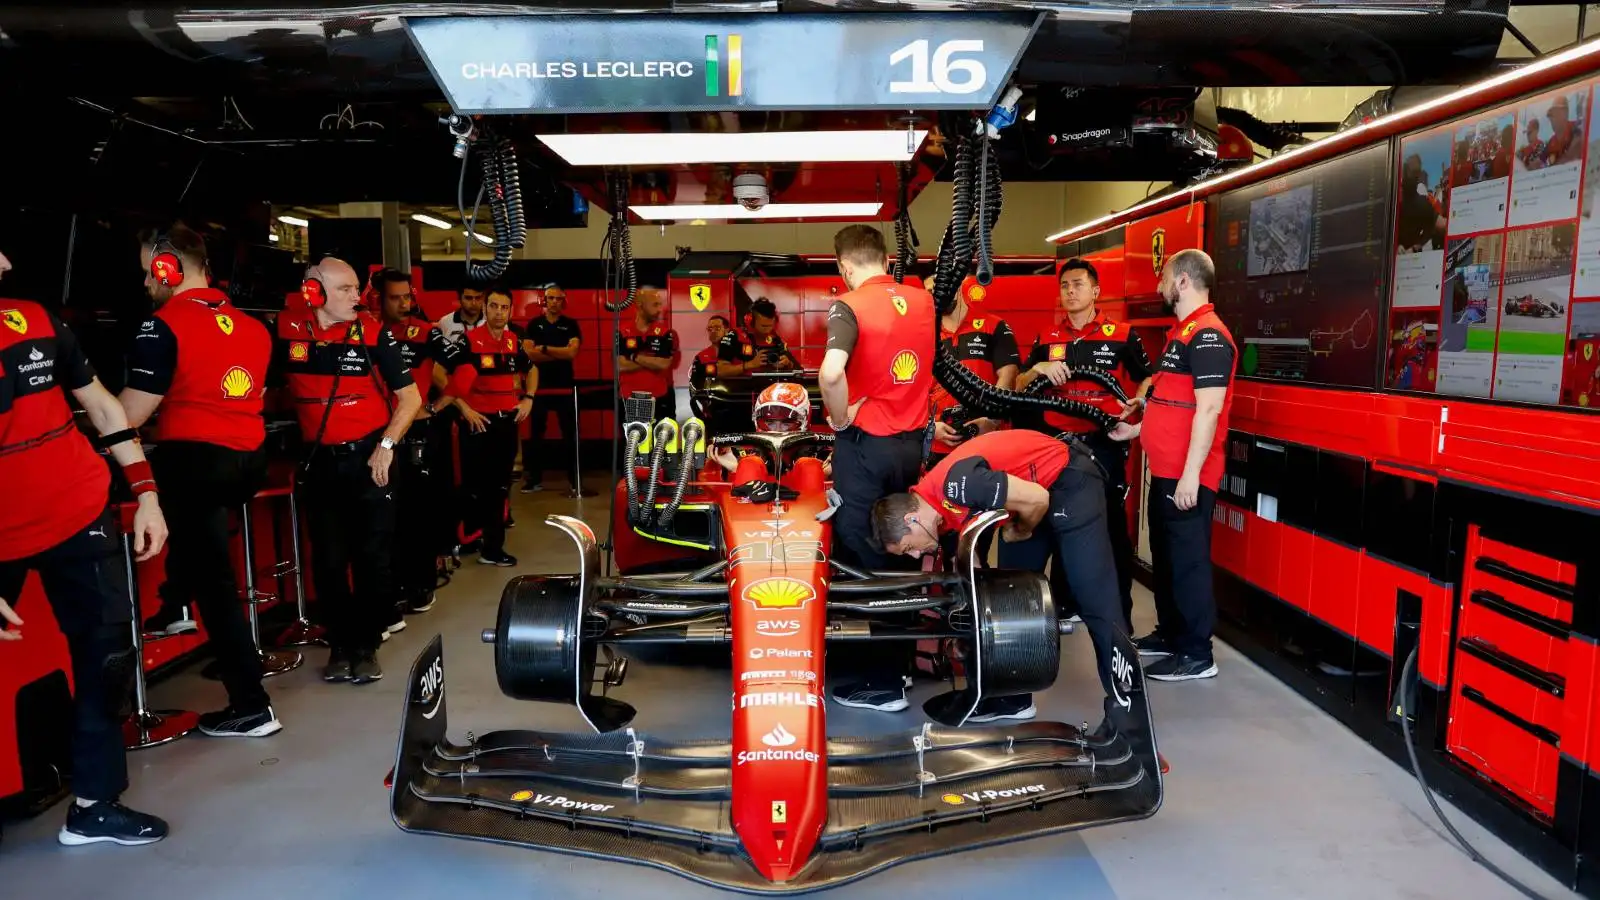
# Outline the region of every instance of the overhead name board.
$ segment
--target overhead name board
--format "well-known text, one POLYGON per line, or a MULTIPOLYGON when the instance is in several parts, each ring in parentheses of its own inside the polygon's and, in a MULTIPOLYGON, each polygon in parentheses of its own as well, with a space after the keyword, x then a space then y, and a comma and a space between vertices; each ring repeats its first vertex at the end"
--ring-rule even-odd
POLYGON ((457 114, 490 114, 745 110, 986 109, 995 105, 1040 21, 1039 13, 870 14, 420 17, 406 19, 408 32, 457 114))

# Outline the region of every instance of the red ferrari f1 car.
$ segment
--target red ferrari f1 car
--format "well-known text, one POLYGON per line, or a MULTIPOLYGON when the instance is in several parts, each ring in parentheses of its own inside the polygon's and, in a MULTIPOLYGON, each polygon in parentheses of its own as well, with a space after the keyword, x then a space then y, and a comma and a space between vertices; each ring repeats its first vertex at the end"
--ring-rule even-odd
POLYGON ((1003 511, 976 516, 962 530, 950 573, 863 572, 830 559, 830 495, 822 454, 834 437, 806 430, 705 436, 701 420, 653 422, 648 405, 629 399, 627 458, 615 515, 614 556, 621 574, 604 577, 596 534, 579 519, 551 515, 545 522, 572 542, 577 571, 563 576, 515 576, 503 591, 496 623, 482 637, 493 648, 498 684, 512 698, 576 705, 595 735, 503 730, 457 744, 447 737, 446 672, 437 636, 411 668, 391 795, 393 819, 406 831, 479 839, 656 866, 708 884, 753 893, 799 892, 836 886, 907 860, 1152 815, 1162 803, 1162 779, 1143 681, 1131 641, 1116 650, 1113 698, 1123 726, 1093 731, 1051 721, 964 727, 982 698, 1043 690, 1056 680, 1063 623, 1040 573, 986 569, 979 558, 980 538, 1007 518, 1003 511), (940 641, 950 647, 951 689, 923 705, 929 721, 901 735, 860 739, 829 734, 824 687, 827 648, 842 641, 940 641), (730 732, 694 742, 656 740, 630 727, 635 709, 605 691, 624 682, 629 645, 666 642, 727 645, 732 656, 730 732), (736 448, 745 453, 726 478, 705 458, 736 448), (682 563, 676 571, 662 571, 671 556, 682 563), (644 544, 664 550, 648 559, 644 544))

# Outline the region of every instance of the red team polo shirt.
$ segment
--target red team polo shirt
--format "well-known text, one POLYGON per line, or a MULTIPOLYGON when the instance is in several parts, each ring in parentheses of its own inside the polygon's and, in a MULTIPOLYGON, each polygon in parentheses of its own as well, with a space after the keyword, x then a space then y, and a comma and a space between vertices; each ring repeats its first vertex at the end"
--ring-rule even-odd
POLYGON ((635 391, 649 393, 651 397, 659 398, 671 392, 673 385, 672 374, 678 366, 681 356, 678 335, 659 320, 642 330, 638 326, 636 317, 629 317, 621 322, 617 336, 617 352, 623 357, 632 357, 640 354, 672 359, 670 368, 658 372, 645 369, 620 373, 620 388, 623 399, 635 391))
MULTIPOLYGON (((999 317, 969 308, 954 332, 945 330, 941 324, 941 340, 967 369, 989 384, 996 384, 998 369, 1019 365, 1019 353, 1015 337, 1009 326, 999 317)), ((935 381, 932 387, 933 416, 937 416, 957 404, 945 389, 935 381)), ((954 447, 940 440, 933 443, 934 453, 941 454, 950 452, 954 447)))
MULTIPOLYGON (((1151 366, 1142 344, 1128 323, 1118 322, 1099 313, 1081 329, 1075 328, 1065 319, 1053 330, 1037 337, 1026 363, 1027 369, 1046 361, 1065 362, 1070 368, 1093 367, 1112 372, 1130 397, 1144 379, 1151 376, 1151 366)), ((1115 396, 1098 384, 1087 380, 1073 379, 1058 387, 1053 385, 1046 388, 1046 396, 1084 401, 1115 417, 1121 413, 1121 405, 1115 396)), ((1052 430, 1076 433, 1096 431, 1099 426, 1087 420, 1054 412, 1044 412, 1044 421, 1052 430)))
MULTIPOLYGON (((1181 479, 1188 451, 1195 414, 1195 388, 1228 387, 1235 372, 1237 353, 1231 334, 1210 305, 1206 303, 1168 331, 1166 348, 1160 360, 1147 401, 1140 438, 1153 478, 1181 479)), ((1233 393, 1227 392, 1211 447, 1200 473, 1200 484, 1215 491, 1219 489, 1225 465, 1224 445, 1227 433, 1233 393)))
POLYGON ((31 302, 0 299, 0 482, 4 482, 5 498, 0 504, 0 561, 24 559, 56 546, 86 527, 104 510, 109 500, 110 471, 85 436, 77 427, 65 393, 88 386, 97 377, 72 333, 44 308, 31 302))
POLYGON ((206 287, 176 294, 140 325, 130 353, 127 387, 163 397, 158 418, 158 433, 161 440, 201 442, 239 451, 252 451, 260 447, 266 435, 262 413, 265 382, 272 351, 272 338, 264 325, 236 308, 221 291, 206 287))
POLYGON ((279 315, 274 367, 284 373, 304 440, 329 446, 363 439, 386 427, 392 414, 390 395, 413 383, 394 337, 371 314, 361 313, 356 320, 324 329, 319 326, 312 308, 286 310, 279 315))
POLYGON ((852 424, 869 435, 889 436, 922 429, 928 424, 935 348, 935 303, 928 291, 895 282, 890 275, 869 277, 860 287, 837 298, 830 312, 830 323, 837 315, 853 320, 856 339, 850 347, 836 347, 835 328, 830 324, 829 348, 847 350, 850 354, 846 369, 850 405, 864 398, 852 424))
POLYGON ((410 315, 402 321, 385 326, 399 347, 403 358, 424 401, 430 400, 434 388, 432 375, 435 365, 441 365, 452 375, 461 361, 460 344, 446 340, 441 329, 429 321, 410 315))
POLYGON ((508 325, 497 340, 486 325, 480 325, 466 331, 459 345, 463 358, 451 383, 451 390, 454 395, 463 398, 472 409, 483 414, 508 412, 516 409, 524 392, 525 376, 533 367, 533 362, 523 349, 521 336, 508 325))
POLYGON ((992 474, 1011 475, 1049 488, 1069 464, 1070 450, 1064 442, 1038 432, 1019 430, 988 433, 969 440, 957 447, 910 489, 939 512, 946 530, 959 530, 973 512, 1003 508, 1007 499, 1004 478, 995 478, 992 474))

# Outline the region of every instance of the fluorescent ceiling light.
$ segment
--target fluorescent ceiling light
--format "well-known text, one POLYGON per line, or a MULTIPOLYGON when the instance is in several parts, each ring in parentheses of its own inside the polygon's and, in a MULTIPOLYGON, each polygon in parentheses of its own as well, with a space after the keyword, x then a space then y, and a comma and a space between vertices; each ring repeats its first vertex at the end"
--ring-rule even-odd
POLYGON ((436 228, 447 230, 453 229, 455 226, 449 222, 439 218, 430 215, 418 213, 409 217, 414 221, 432 226, 436 228))
POLYGON ((268 238, 269 242, 277 242, 280 240, 279 236, 275 233, 269 233, 268 238))
POLYGON ((1031 122, 1036 121, 1037 115, 1037 109, 1032 109, 1024 116, 1025 120, 1031 122))
MULTIPOLYGON (((1192 202, 1199 192, 1217 189, 1227 184, 1251 180, 1253 174, 1266 166, 1277 166, 1287 159, 1313 152, 1320 152, 1331 143, 1339 145, 1342 150, 1353 150, 1368 144, 1359 136, 1382 130, 1392 136, 1420 126, 1431 128, 1446 123, 1426 121, 1429 111, 1454 104, 1499 87, 1531 79, 1538 72, 1569 65, 1600 53, 1600 40, 1591 40, 1573 48, 1541 57, 1517 68, 1396 112, 1390 113, 1321 139, 1279 153, 1267 159, 1181 189, 1173 194, 1139 203, 1117 212, 1051 234, 1044 240, 1053 243, 1071 234, 1093 235, 1101 225, 1107 225, 1122 216, 1134 216, 1140 211, 1171 201, 1174 196, 1188 194, 1192 202)), ((1495 101, 1492 105, 1503 105, 1521 102, 1512 96, 1495 101)), ((1470 118, 1483 110, 1463 110, 1457 118, 1470 118)))
POLYGON ((716 205, 667 205, 630 207, 630 211, 646 220, 750 220, 808 218, 846 218, 869 219, 877 217, 882 206, 882 202, 840 202, 836 203, 797 203, 791 204, 775 203, 758 210, 750 210, 738 204, 716 205))
POLYGON ((493 244, 494 240, 491 238, 479 233, 463 230, 463 235, 469 235, 475 238, 479 241, 485 244, 493 244))
POLYGON ((810 131, 727 133, 640 133, 543 135, 539 139, 572 166, 659 165, 703 163, 740 163, 910 161, 928 134, 927 130, 887 131, 810 131))
POLYGON ((278 221, 292 226, 307 227, 309 223, 308 219, 287 215, 279 215, 278 221))

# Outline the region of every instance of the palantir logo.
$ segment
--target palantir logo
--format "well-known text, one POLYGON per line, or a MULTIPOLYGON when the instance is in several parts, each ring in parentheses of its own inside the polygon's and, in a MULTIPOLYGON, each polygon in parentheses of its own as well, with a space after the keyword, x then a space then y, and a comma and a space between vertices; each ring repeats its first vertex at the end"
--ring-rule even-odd
POLYGON ((771 747, 787 747, 796 743, 797 739, 780 722, 768 733, 761 738, 764 745, 771 747))

